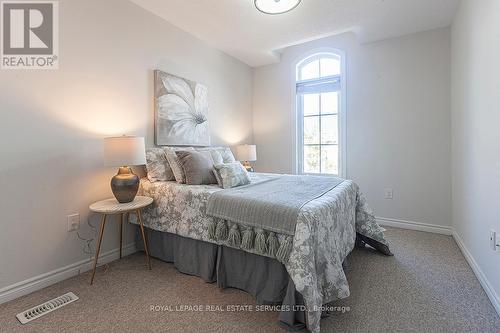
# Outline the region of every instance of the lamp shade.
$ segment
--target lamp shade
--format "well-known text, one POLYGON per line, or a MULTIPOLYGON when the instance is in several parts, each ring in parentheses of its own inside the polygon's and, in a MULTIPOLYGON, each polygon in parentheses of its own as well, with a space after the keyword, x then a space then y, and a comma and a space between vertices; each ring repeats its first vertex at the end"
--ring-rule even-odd
POLYGON ((120 137, 110 137, 104 139, 104 164, 107 166, 121 166, 144 165, 146 164, 145 151, 145 142, 143 137, 122 136, 120 137))
POLYGON ((257 160, 256 147, 255 145, 241 145, 236 147, 236 156, 239 161, 255 161, 257 160))

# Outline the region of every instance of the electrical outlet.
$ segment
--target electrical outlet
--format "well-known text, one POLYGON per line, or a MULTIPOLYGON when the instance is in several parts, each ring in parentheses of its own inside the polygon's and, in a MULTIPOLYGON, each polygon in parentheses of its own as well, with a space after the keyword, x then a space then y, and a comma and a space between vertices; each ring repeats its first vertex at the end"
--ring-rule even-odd
POLYGON ((490 238, 489 236, 490 244, 490 248, 494 251, 496 251, 496 234, 495 230, 491 229, 490 232, 490 238))
POLYGON ((385 199, 387 199, 392 200, 393 198, 393 189, 391 188, 385 188, 384 191, 384 195, 385 199))
POLYGON ((80 226, 80 217, 78 213, 70 215, 67 216, 67 231, 70 232, 78 230, 80 226))

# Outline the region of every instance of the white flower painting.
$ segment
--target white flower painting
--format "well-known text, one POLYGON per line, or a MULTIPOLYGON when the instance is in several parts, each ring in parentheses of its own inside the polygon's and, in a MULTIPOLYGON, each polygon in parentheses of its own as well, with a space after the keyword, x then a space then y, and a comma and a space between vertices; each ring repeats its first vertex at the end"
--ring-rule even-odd
POLYGON ((206 86, 157 70, 155 72, 155 139, 157 145, 169 145, 210 146, 210 133, 208 123, 208 92, 206 86))

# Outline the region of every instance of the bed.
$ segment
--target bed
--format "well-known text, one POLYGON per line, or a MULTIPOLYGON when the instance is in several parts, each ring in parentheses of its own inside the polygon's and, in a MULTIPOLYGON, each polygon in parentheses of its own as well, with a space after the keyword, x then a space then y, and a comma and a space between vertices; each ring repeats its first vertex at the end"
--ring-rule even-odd
MULTIPOLYGON (((244 249, 229 242, 215 239, 211 235, 210 226, 218 222, 217 218, 207 215, 207 207, 210 197, 223 189, 216 185, 187 185, 169 181, 152 182, 144 177, 141 181, 140 194, 154 198, 154 203, 143 212, 145 226, 149 229, 148 236, 152 255, 166 261, 173 262, 181 272, 199 276, 209 282, 216 282, 222 287, 233 287, 245 290, 255 296, 258 302, 287 305, 280 313, 280 321, 290 329, 297 329, 304 325, 312 332, 320 332, 320 319, 325 313, 325 306, 336 300, 349 297, 349 285, 342 267, 347 256, 353 249, 356 243, 368 243, 386 255, 391 254, 386 240, 357 185, 349 180, 344 180, 327 192, 308 202, 300 208, 288 260, 278 260, 275 256, 251 249, 244 249)), ((281 176, 276 174, 250 173, 252 183, 257 183, 281 176)), ((279 242, 284 242, 283 235, 277 235, 279 242)), ((137 223, 136 218, 131 216, 131 223, 137 223)))

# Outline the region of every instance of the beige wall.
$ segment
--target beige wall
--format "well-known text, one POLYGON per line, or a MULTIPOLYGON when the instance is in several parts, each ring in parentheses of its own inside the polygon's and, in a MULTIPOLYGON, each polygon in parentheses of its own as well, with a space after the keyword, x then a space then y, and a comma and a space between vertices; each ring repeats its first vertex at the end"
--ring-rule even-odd
POLYGON ((452 27, 452 157, 453 175, 452 190, 453 223, 455 231, 469 253, 475 269, 481 271, 479 278, 500 314, 500 248, 496 253, 490 249, 489 238, 490 229, 495 229, 500 237, 500 115, 500 0, 487 0, 483 1, 463 0, 452 27))
POLYGON ((293 173, 296 162, 293 143, 295 138, 294 111, 292 107, 294 71, 294 63, 315 49, 327 47, 340 49, 346 51, 347 73, 347 178, 357 181, 377 216, 447 226, 451 226, 450 166, 450 29, 440 29, 374 43, 360 45, 354 35, 348 34, 318 40, 285 49, 280 63, 259 68, 254 71, 254 136, 258 149, 257 171, 293 173), (384 199, 384 188, 394 188, 394 200, 384 199))
MULTIPOLYGON (((115 0, 60 0, 60 69, 55 71, 0 71, 0 95, 2 119, 0 123, 0 148, 1 153, 0 176, 1 191, 0 272, 0 289, 23 280, 63 267, 88 257, 82 251, 84 244, 75 234, 66 232, 66 215, 79 212, 82 218, 82 234, 90 236, 90 230, 85 224, 90 202, 111 196, 109 181, 116 169, 102 167, 102 138, 109 135, 126 134, 145 136, 148 145, 153 145, 153 70, 158 68, 205 84, 209 87, 211 113, 210 117, 213 143, 230 145, 252 141, 251 117, 252 89, 252 72, 248 66, 212 48, 154 15, 127 1, 115 0)), ((103 252, 117 247, 118 239, 116 223, 111 223, 107 226, 103 252)), ((127 226, 126 244, 132 242, 132 226, 127 226)), ((98 220, 93 216, 92 224, 98 220)))

